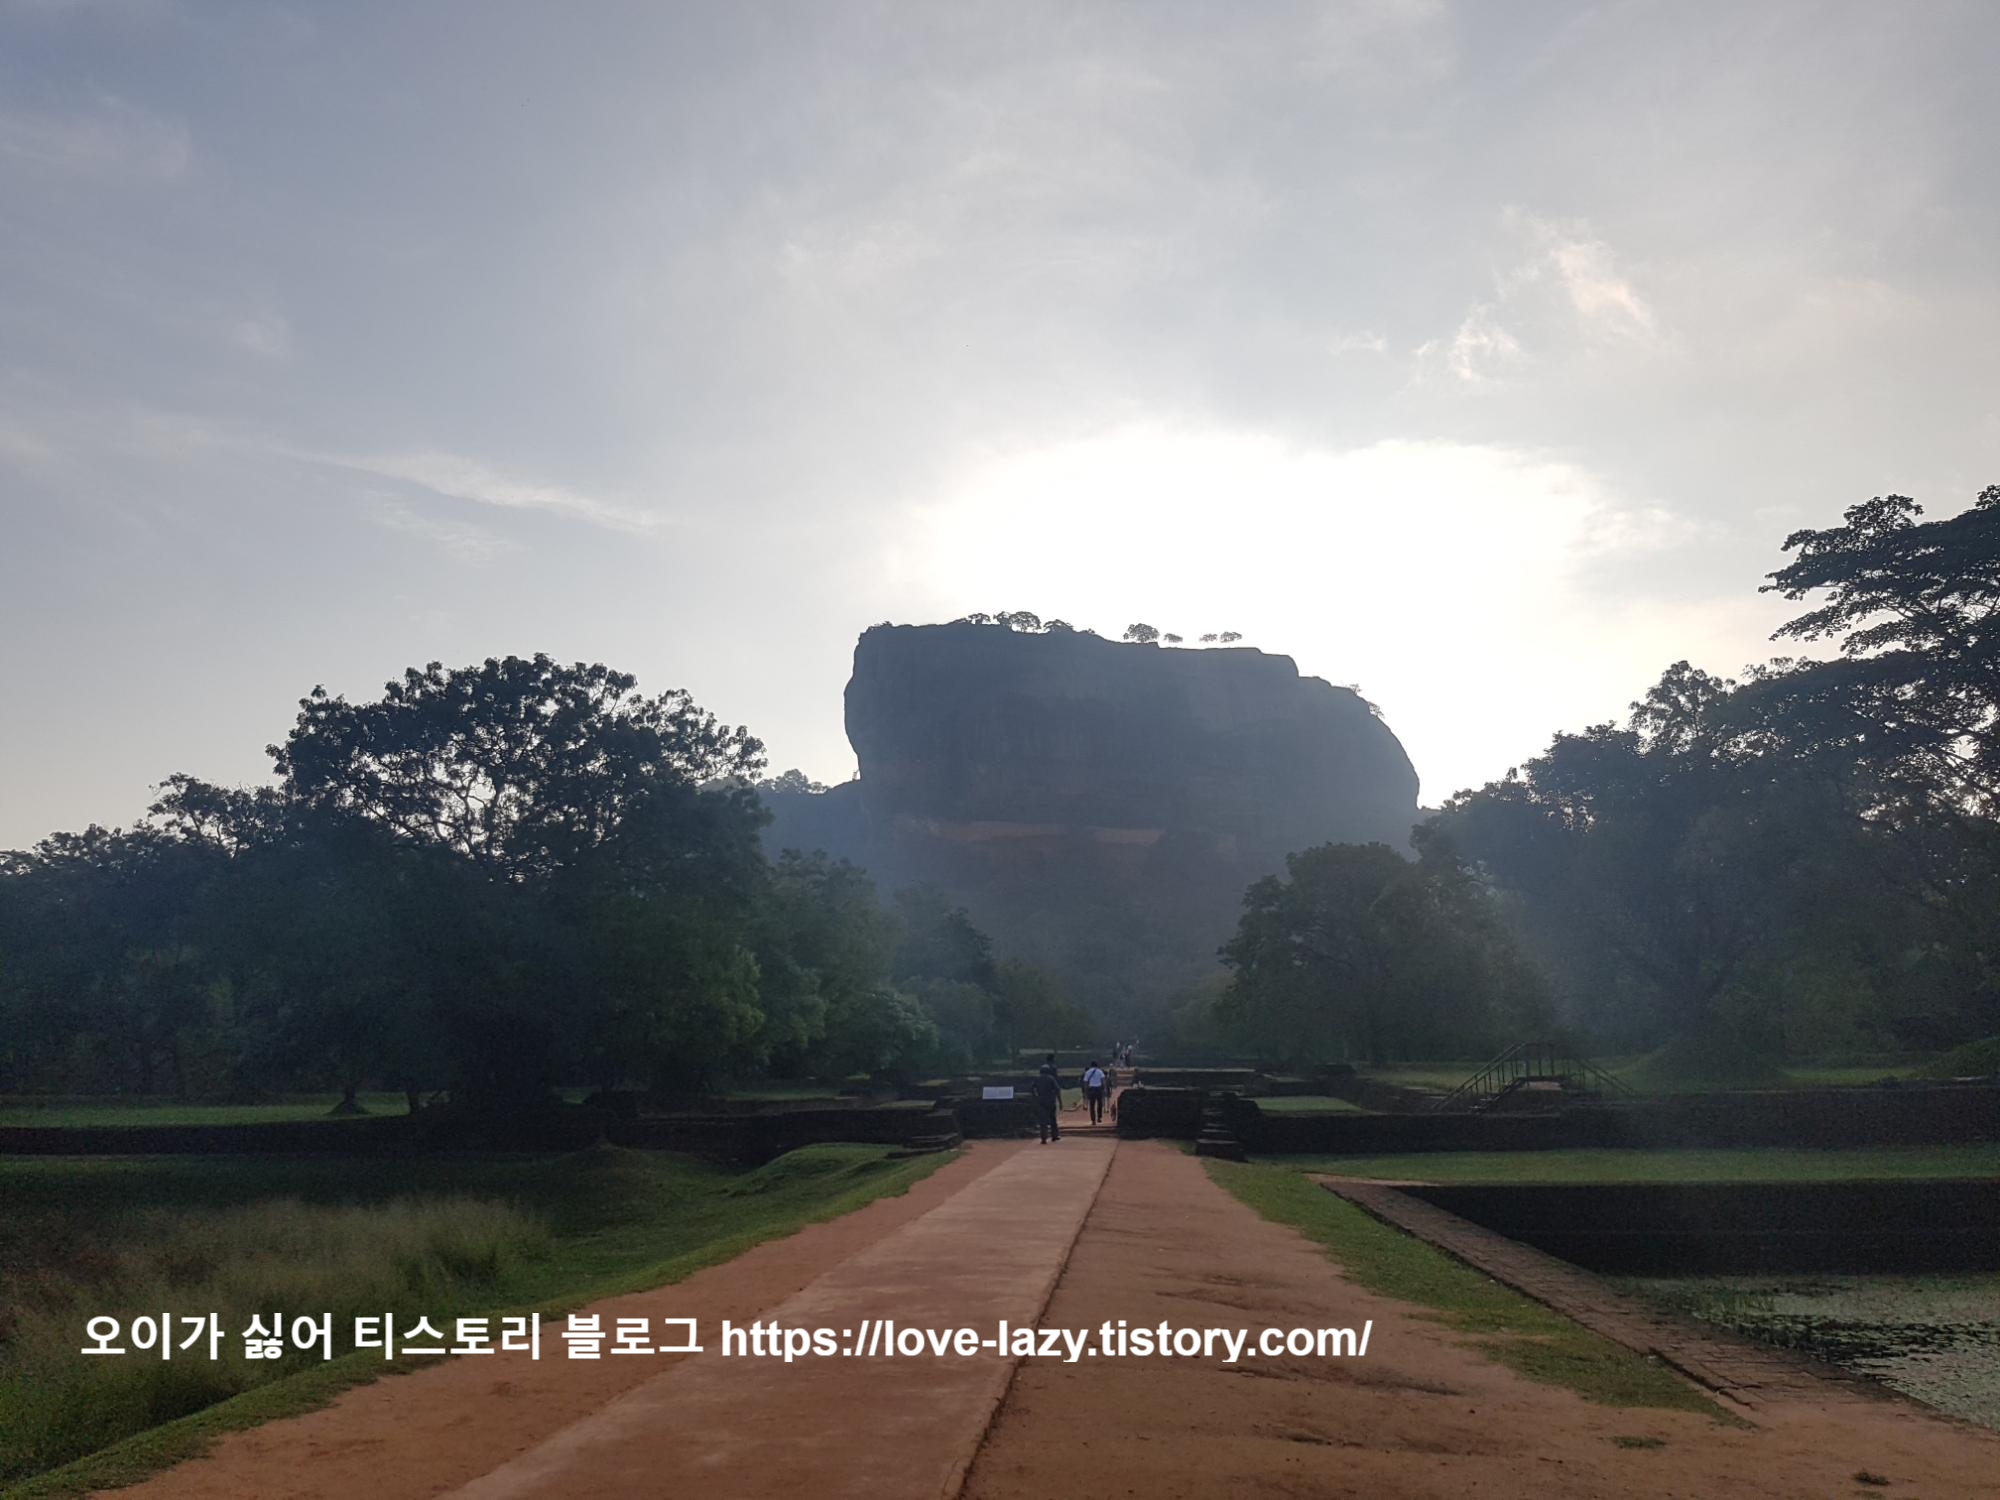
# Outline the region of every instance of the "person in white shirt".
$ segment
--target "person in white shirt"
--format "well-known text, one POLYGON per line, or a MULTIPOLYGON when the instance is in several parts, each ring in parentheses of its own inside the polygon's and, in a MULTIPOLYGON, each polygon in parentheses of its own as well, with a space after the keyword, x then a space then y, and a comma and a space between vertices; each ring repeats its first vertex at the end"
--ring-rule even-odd
POLYGON ((1106 1074, 1097 1061, 1092 1059, 1083 1073, 1082 1080, 1089 1109, 1091 1122, 1095 1125, 1102 1122, 1106 1091, 1106 1074))

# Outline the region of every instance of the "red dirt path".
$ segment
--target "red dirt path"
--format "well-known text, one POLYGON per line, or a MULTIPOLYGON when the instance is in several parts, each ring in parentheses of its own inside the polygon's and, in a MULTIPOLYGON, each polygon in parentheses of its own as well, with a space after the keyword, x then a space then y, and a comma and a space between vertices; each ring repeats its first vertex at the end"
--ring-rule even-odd
MULTIPOLYGON (((627 1356, 575 1362, 562 1357, 559 1344, 536 1362, 521 1354, 463 1357, 352 1389, 321 1410, 220 1437, 208 1454, 112 1494, 120 1500, 414 1500, 446 1494, 532 1448, 690 1356, 627 1356)), ((724 1319, 744 1324, 939 1205, 1023 1148, 1015 1143, 980 1142, 897 1197, 882 1198, 845 1217, 807 1227, 665 1287, 592 1305, 610 1328, 616 1316, 697 1317, 706 1329, 724 1319)), ((544 1327, 545 1346, 555 1330, 544 1327)))
MULTIPOLYGON (((1124 1317, 1133 1324, 1247 1328, 1375 1324, 1367 1357, 1347 1360, 1255 1360, 1234 1366, 1195 1359, 1029 1360, 1016 1373, 964 1487, 977 1500, 1297 1496, 1519 1500, 1622 1497, 1761 1500, 1876 1494, 1925 1500, 1996 1500, 2000 1495, 2000 1438, 1896 1403, 1828 1392, 1759 1405, 1746 1428, 1683 1412, 1608 1408, 1514 1374, 1410 1307, 1362 1292, 1300 1234, 1265 1221, 1212 1183, 1197 1161, 1162 1143, 1120 1143, 1046 1310, 1045 1327, 1088 1328, 1124 1317), (1888 1489, 1857 1485, 1859 1470, 1889 1478, 1888 1489), (1659 1440, 1654 1448, 1619 1448, 1615 1437, 1659 1440)), ((700 1449, 674 1427, 602 1422, 603 1410, 664 1370, 658 1356, 579 1362, 469 1357, 350 1392, 326 1410, 221 1439, 213 1453, 118 1494, 156 1500, 407 1500, 448 1494, 569 1429, 568 1443, 587 1453, 592 1430, 617 1430, 623 1473, 633 1473, 633 1443, 658 1442, 639 1465, 645 1481, 611 1479, 589 1491, 607 1496, 680 1493, 798 1500, 796 1478, 707 1486, 681 1466, 700 1449)), ((602 1313, 749 1321, 808 1287, 839 1288, 840 1274, 1002 1162, 1073 1148, 982 1144, 900 1197, 756 1249, 671 1287, 598 1305, 602 1313)), ((871 1446, 866 1464, 881 1500, 940 1494, 935 1467, 896 1469, 897 1444, 871 1446)), ((716 1436, 750 1443, 770 1415, 762 1399, 731 1429, 733 1404, 709 1409, 716 1436)), ((821 1387, 812 1399, 867 1418, 863 1389, 821 1387)), ((835 1442, 826 1466, 851 1478, 835 1442)), ((1113 1151, 1112 1142, 1076 1141, 1078 1151, 1113 1151)), ((933 1260, 950 1255, 932 1223, 933 1260)), ((923 1267, 898 1261, 897 1275, 917 1279, 923 1267)))
POLYGON ((1254 1360, 1233 1366, 1191 1358, 1024 1363, 966 1486, 972 1500, 1046 1500, 1050 1496, 1124 1497, 1311 1496, 1412 1500, 1679 1497, 1685 1500, 1780 1500, 1872 1494, 1935 1500, 1991 1500, 2000 1494, 2000 1437, 1898 1404, 1830 1388, 1813 1399, 1773 1399, 1758 1407, 1748 1428, 1670 1410, 1604 1408, 1564 1389, 1535 1383, 1479 1356, 1467 1339, 1346 1281, 1323 1252, 1293 1230, 1266 1221, 1209 1181, 1199 1162, 1160 1142, 1123 1144, 1046 1313, 1049 1326, 1074 1327, 1116 1322, 1252 1328, 1375 1324, 1366 1358, 1254 1360), (1891 1480, 1888 1489, 1856 1484, 1862 1469, 1891 1480), (1658 1448, 1619 1448, 1619 1437, 1659 1439, 1658 1448))

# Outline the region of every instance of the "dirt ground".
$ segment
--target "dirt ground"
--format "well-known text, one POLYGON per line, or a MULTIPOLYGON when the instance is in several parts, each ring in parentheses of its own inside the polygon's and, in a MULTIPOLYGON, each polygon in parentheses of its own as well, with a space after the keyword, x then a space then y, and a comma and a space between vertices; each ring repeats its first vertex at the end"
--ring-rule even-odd
MULTIPOLYGON (((1104 1321, 1234 1328, 1375 1325, 1366 1358, 1338 1360, 1095 1359, 1071 1365, 1036 1358, 1019 1366, 974 1461, 963 1492, 980 1500, 1100 1497, 1332 1496, 1604 1500, 1621 1496, 1737 1500, 1883 1494, 1917 1500, 1992 1500, 2000 1495, 2000 1437, 1927 1415, 1907 1403, 1829 1392, 1759 1407, 1741 1427, 1689 1413, 1603 1407, 1512 1373, 1408 1306, 1363 1293, 1297 1232, 1267 1222, 1209 1181, 1199 1162, 1162 1143, 1124 1142, 1120 1143, 1046 1307, 1044 1327, 1093 1329, 1104 1321), (1887 1488, 1857 1483, 1860 1470, 1889 1480, 1887 1488)), ((458 1491, 524 1454, 588 1441, 647 1400, 641 1388, 666 1368, 659 1356, 584 1362, 469 1357, 349 1392, 326 1410, 223 1438, 210 1454, 117 1495, 163 1500, 412 1500, 458 1491)), ((837 1290, 891 1238, 1018 1153, 1069 1147, 981 1143, 904 1195, 761 1247, 670 1287, 598 1305, 601 1313, 747 1321, 814 1285, 837 1290)), ((639 1488, 599 1486, 597 1494, 682 1492, 689 1443, 671 1421, 624 1423, 619 1442, 658 1445, 637 1457, 650 1476, 639 1488)), ((858 1429, 898 1417, 899 1404, 867 1400, 865 1363, 826 1397, 858 1429)), ((770 1412, 716 1405, 705 1438, 755 1446, 770 1412)), ((935 1476, 875 1472, 870 1492, 888 1500, 938 1494, 935 1476)), ((803 1488, 731 1484, 690 1490, 725 1500, 803 1488)), ((893 1442, 872 1444, 875 1463, 909 1450, 893 1442)), ((519 1493, 575 1493, 530 1479, 519 1493)), ((898 1264, 892 1293, 922 1270, 898 1264)))
POLYGON ((1049 1326, 1095 1326, 1105 1321, 1251 1328, 1375 1324, 1363 1360, 1258 1360, 1233 1366, 1191 1358, 1023 1363, 965 1491, 976 1500, 1043 1500, 1052 1495, 1111 1497, 1365 1496, 1372 1500, 1623 1496, 1739 1500, 1882 1494, 1926 1500, 1987 1500, 2000 1494, 2000 1437, 1933 1417, 1908 1404, 1828 1392, 1824 1398, 1762 1407, 1745 1428, 1682 1412, 1602 1407, 1484 1360, 1460 1336, 1345 1282, 1324 1254, 1293 1231, 1270 1223, 1209 1182, 1199 1162, 1160 1142, 1122 1144, 1045 1317, 1049 1326), (1887 1488, 1856 1483, 1861 1470, 1891 1481, 1887 1488), (1619 1439, 1658 1439, 1659 1446, 1619 1447, 1619 1439))
MULTIPOLYGON (((815 1357, 798 1361, 724 1356, 708 1337, 709 1352, 681 1363, 474 1483, 452 1492, 451 1500, 535 1500, 573 1496, 640 1496, 672 1491, 663 1475, 696 1482, 703 1495, 761 1500, 881 1500, 885 1495, 955 1496, 1007 1389, 1015 1363, 994 1350, 917 1348, 893 1355, 815 1357)), ((1015 1154, 927 1213, 829 1270, 766 1315, 788 1330, 854 1334, 858 1327, 927 1331, 1032 1327, 1040 1319, 1114 1156, 1116 1141, 1098 1137, 1015 1154)))
MULTIPOLYGON (((204 1456, 112 1494, 123 1500, 403 1500, 441 1495, 474 1481, 690 1357, 653 1355, 571 1362, 546 1348, 554 1330, 545 1327, 543 1358, 502 1354, 460 1358, 350 1390, 319 1411, 225 1436, 204 1456)), ((939 1205, 1021 1149, 1016 1143, 981 1142, 898 1197, 882 1198, 845 1217, 807 1227, 665 1287, 592 1305, 610 1328, 617 1317, 697 1317, 705 1329, 725 1319, 744 1324, 939 1205)))

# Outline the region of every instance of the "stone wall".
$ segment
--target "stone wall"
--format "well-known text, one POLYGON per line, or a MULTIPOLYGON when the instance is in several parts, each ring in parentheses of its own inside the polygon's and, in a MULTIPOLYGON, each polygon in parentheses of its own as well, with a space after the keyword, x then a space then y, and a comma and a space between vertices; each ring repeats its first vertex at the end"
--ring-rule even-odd
POLYGON ((1193 1140, 1200 1134, 1205 1093, 1200 1089, 1135 1086, 1122 1091, 1118 1101, 1117 1131, 1121 1138, 1163 1138, 1193 1140))
POLYGON ((1652 1276, 1794 1273, 1908 1273, 2000 1270, 2000 1180, 1725 1184, 1422 1186, 1402 1191, 1492 1230, 1591 1270, 1652 1276))
POLYGON ((1230 1128, 1253 1152, 1366 1155, 1445 1151, 1505 1151, 1594 1148, 1802 1147, 1916 1146, 2000 1140, 2000 1089, 1990 1085, 1904 1085, 1893 1088, 1806 1090, 1659 1097, 1612 1104, 1573 1106, 1556 1114, 1525 1116, 1456 1113, 1296 1115, 1261 1111, 1251 1099, 1237 1099, 1229 1107, 1230 1128))
POLYGON ((604 1140, 620 1146, 676 1151, 723 1161, 756 1164, 804 1145, 839 1142, 903 1145, 920 1137, 959 1136, 958 1118, 948 1111, 871 1108, 784 1108, 755 1113, 620 1116, 574 1106, 509 1119, 451 1114, 206 1126, 147 1125, 123 1127, 0 1127, 0 1155, 215 1154, 384 1156, 438 1150, 570 1151, 604 1140))

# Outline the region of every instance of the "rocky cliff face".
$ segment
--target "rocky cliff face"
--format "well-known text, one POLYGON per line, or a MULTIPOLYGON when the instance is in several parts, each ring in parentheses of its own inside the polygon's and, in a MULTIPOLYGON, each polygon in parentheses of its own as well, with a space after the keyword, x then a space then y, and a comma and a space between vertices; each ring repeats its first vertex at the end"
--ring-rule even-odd
POLYGON ((1081 634, 1027 635, 992 625, 880 626, 861 636, 846 697, 846 727, 861 767, 860 796, 870 817, 1200 833, 1234 839, 1242 850, 1280 853, 1334 840, 1405 843, 1416 815, 1417 777, 1399 742, 1353 691, 1301 676, 1291 659, 1251 649, 1191 650, 1120 644, 1081 634))
POLYGON ((994 625, 878 626, 861 636, 846 697, 846 725, 861 777, 819 798, 774 798, 773 846, 824 847, 870 868, 885 888, 931 880, 965 903, 1003 951, 1045 963, 1066 975, 1085 1004, 1122 1015, 1211 966, 1215 948, 1233 929, 1245 885, 1281 866, 1284 853, 1330 841, 1405 843, 1417 816, 1417 776, 1397 739, 1354 692, 1300 675, 1291 659, 1250 649, 1185 650, 1120 644, 1081 634, 1026 635, 994 625))

